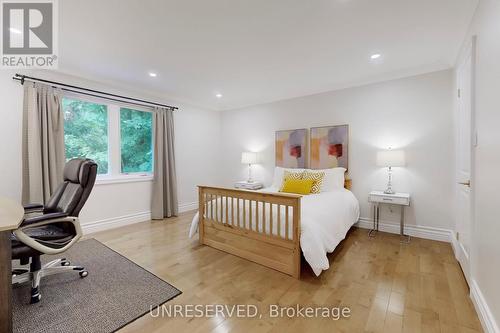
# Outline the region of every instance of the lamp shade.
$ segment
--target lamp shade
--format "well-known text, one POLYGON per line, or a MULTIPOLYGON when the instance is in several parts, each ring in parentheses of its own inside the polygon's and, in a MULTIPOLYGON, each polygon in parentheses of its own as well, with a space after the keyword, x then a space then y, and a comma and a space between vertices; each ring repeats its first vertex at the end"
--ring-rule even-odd
POLYGON ((381 151, 377 152, 377 165, 383 167, 400 167, 405 166, 405 154, 403 150, 383 150, 385 151, 381 151))
POLYGON ((241 156, 241 163, 244 164, 254 164, 258 163, 258 158, 257 153, 253 152, 243 152, 241 156))

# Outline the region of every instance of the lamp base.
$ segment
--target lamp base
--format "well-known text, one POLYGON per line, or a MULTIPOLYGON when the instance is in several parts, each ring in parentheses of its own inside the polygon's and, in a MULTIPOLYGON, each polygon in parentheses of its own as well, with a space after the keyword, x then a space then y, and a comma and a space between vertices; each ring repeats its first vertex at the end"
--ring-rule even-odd
POLYGON ((388 181, 386 191, 385 189, 384 194, 395 194, 395 192, 392 188, 392 169, 389 165, 388 172, 388 181))
POLYGON ((252 183, 255 181, 252 179, 251 164, 248 164, 248 176, 247 183, 251 184, 252 183))
POLYGON ((383 191, 385 192, 382 193, 387 194, 393 194, 397 193, 393 190, 391 189, 393 188, 389 188, 383 191))

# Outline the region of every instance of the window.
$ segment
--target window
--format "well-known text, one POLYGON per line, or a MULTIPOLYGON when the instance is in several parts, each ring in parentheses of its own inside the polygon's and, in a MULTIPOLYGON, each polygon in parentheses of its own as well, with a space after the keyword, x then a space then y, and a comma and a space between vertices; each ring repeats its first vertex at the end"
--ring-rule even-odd
POLYGON ((98 174, 108 174, 108 117, 107 106, 105 105, 82 101, 77 99, 63 98, 64 122, 64 134, 66 158, 68 160, 79 157, 92 158, 98 165, 98 174))
POLYGON ((68 95, 63 98, 63 108, 65 117, 64 132, 66 156, 67 160, 80 157, 94 159, 98 165, 98 179, 103 182, 110 182, 133 181, 140 179, 151 179, 153 169, 152 116, 151 112, 134 108, 121 107, 120 105, 92 100, 86 100, 68 95))
POLYGON ((126 108, 121 108, 120 113, 121 154, 121 173, 152 172, 153 157, 152 148, 152 114, 148 112, 143 112, 126 108))

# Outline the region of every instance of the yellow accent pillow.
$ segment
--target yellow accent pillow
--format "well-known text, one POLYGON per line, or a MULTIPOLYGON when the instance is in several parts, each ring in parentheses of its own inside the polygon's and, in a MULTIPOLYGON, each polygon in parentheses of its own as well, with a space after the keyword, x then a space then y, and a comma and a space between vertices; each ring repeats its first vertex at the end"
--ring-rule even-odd
POLYGON ((280 191, 282 190, 284 185, 287 180, 291 179, 295 180, 299 180, 303 178, 303 175, 305 171, 297 171, 297 172, 285 170, 284 173, 283 179, 280 191))
POLYGON ((325 174, 325 172, 324 172, 305 171, 302 179, 309 179, 313 180, 313 183, 311 191, 312 194, 317 194, 321 192, 321 189, 325 174))
POLYGON ((311 193, 311 189, 313 185, 314 181, 310 179, 309 180, 299 179, 289 179, 284 182, 281 192, 289 193, 302 194, 306 195, 311 193))

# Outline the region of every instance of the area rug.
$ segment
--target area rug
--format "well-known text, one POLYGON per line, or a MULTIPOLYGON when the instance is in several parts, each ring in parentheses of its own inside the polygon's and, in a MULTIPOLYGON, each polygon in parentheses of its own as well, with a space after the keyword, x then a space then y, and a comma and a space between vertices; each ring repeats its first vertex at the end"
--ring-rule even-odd
POLYGON ((94 239, 89 239, 77 243, 69 250, 63 254, 56 256, 42 256, 42 262, 47 262, 59 257, 65 257, 74 265, 84 266, 89 273, 88 277, 80 278, 77 272, 70 272, 53 275, 42 278, 41 287, 41 301, 36 304, 30 305, 30 282, 13 288, 13 323, 14 331, 19 333, 46 332, 81 332, 104 333, 113 332, 149 312, 153 308, 166 302, 181 294, 181 291, 94 239))

